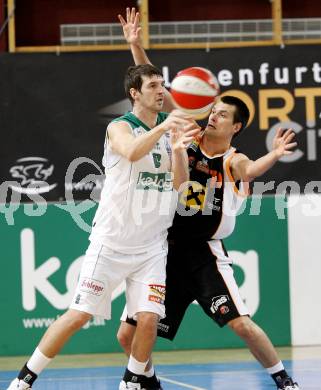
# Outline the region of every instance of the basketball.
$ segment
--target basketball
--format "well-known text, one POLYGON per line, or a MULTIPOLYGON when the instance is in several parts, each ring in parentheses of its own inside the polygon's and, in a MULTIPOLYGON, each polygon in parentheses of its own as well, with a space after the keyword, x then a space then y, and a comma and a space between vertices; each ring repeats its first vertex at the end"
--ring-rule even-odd
POLYGON ((183 111, 192 115, 197 119, 202 119, 209 115, 216 96, 218 96, 220 92, 219 84, 214 74, 208 69, 200 67, 190 67, 178 72, 172 82, 170 91, 176 106, 183 111))

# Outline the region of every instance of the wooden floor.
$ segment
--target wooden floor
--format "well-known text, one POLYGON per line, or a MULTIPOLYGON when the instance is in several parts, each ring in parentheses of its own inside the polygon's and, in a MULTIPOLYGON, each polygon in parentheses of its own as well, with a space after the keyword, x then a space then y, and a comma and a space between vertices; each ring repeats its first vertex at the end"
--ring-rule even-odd
MULTIPOLYGON (((205 390, 209 389, 222 390, 275 390, 272 380, 246 349, 225 349, 223 350, 195 350, 191 351, 159 352, 154 352, 154 361, 158 373, 162 380, 164 390, 184 389, 205 390)), ((65 355, 57 356, 36 382, 33 388, 36 390, 73 389, 113 390, 118 388, 118 384, 127 361, 124 354, 65 355)), ((299 383, 301 390, 321 390, 321 346, 309 346, 311 347, 278 348, 279 355, 286 367, 299 383)), ((0 357, 0 390, 6 389, 11 379, 15 376, 17 371, 26 361, 28 357, 0 357)))
MULTIPOLYGON (((214 350, 173 351, 167 352, 153 352, 155 365, 160 364, 182 364, 186 363, 191 364, 214 363, 219 362, 231 362, 254 361, 253 357, 247 349, 218 349, 214 350)), ((71 368, 113 366, 121 366, 126 364, 127 360, 124 354, 120 353, 114 353, 110 354, 71 355, 58 355, 50 364, 50 368, 71 368)), ((282 360, 321 359, 321 345, 319 346, 297 347, 287 347, 277 348, 279 355, 282 360)), ((0 357, 0 371, 4 371, 15 370, 25 363, 29 356, 19 356, 17 357, 0 357)))

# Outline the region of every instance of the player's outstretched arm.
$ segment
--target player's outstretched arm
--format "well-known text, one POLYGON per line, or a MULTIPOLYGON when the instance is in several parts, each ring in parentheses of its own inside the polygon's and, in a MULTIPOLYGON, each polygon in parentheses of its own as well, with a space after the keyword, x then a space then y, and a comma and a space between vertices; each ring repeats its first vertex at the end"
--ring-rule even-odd
POLYGON ((194 123, 192 117, 178 110, 174 110, 167 118, 165 121, 144 134, 134 137, 128 123, 122 121, 116 122, 112 122, 108 127, 108 137, 112 150, 132 162, 137 161, 150 152, 154 147, 156 143, 163 134, 173 128, 183 128, 191 123, 194 123))
POLYGON ((141 28, 139 24, 140 20, 139 14, 134 7, 132 8, 126 7, 126 21, 123 16, 119 14, 118 18, 122 26, 123 30, 124 37, 129 45, 134 59, 135 65, 150 64, 151 63, 143 47, 142 43, 141 32, 141 28))
MULTIPOLYGON (((148 57, 144 49, 142 44, 141 33, 141 28, 139 24, 140 19, 139 14, 134 7, 132 8, 126 7, 126 21, 123 16, 119 14, 118 18, 122 26, 123 30, 124 37, 129 45, 134 61, 135 65, 152 64, 148 57)), ((173 100, 169 92, 166 89, 163 111, 167 112, 171 112, 175 107, 173 100)))
POLYGON ((263 175, 267 171, 283 156, 288 155, 293 153, 292 149, 297 146, 297 142, 293 142, 295 135, 294 131, 290 129, 285 130, 281 128, 279 128, 273 140, 273 150, 260 158, 254 161, 250 160, 243 154, 236 155, 232 160, 231 165, 232 174, 235 180, 251 181, 257 177, 263 175))

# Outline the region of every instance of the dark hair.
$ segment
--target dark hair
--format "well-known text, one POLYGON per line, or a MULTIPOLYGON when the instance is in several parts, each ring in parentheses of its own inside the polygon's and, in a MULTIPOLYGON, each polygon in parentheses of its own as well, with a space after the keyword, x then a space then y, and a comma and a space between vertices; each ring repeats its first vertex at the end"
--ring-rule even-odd
POLYGON ((133 88, 140 92, 143 82, 142 76, 152 77, 154 75, 162 77, 162 72, 156 67, 150 64, 145 64, 143 65, 131 66, 128 68, 125 76, 124 85, 126 95, 133 104, 133 99, 130 93, 130 89, 133 88))
POLYGON ((235 107, 234 118, 234 122, 232 123, 236 123, 240 122, 241 123, 241 127, 239 131, 238 132, 234 134, 233 138, 234 138, 241 133, 241 132, 246 126, 248 122, 250 114, 249 110, 246 104, 240 99, 234 96, 229 95, 225 95, 220 98, 220 100, 224 103, 229 105, 233 105, 235 107))

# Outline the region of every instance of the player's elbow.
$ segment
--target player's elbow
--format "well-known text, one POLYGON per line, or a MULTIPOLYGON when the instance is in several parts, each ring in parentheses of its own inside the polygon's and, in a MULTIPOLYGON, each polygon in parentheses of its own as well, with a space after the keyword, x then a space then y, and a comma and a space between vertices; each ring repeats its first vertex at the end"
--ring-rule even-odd
POLYGON ((256 171, 255 173, 255 169, 253 165, 254 164, 248 164, 244 170, 242 176, 242 181, 245 182, 250 182, 254 180, 257 176, 256 171))
POLYGON ((138 155, 138 151, 134 144, 133 146, 128 142, 120 142, 119 141, 111 143, 111 150, 115 153, 121 156, 131 162, 135 162, 139 159, 138 155))
POLYGON ((140 159, 139 158, 138 153, 135 147, 131 146, 121 146, 123 147, 119 149, 119 154, 121 155, 130 162, 134 162, 140 159))
POLYGON ((252 182, 255 178, 256 176, 252 173, 254 172, 249 172, 245 173, 244 177, 242 177, 242 181, 246 183, 248 183, 252 182))
POLYGON ((128 161, 132 163, 138 161, 140 158, 135 150, 131 150, 127 152, 125 157, 126 157, 128 161))

